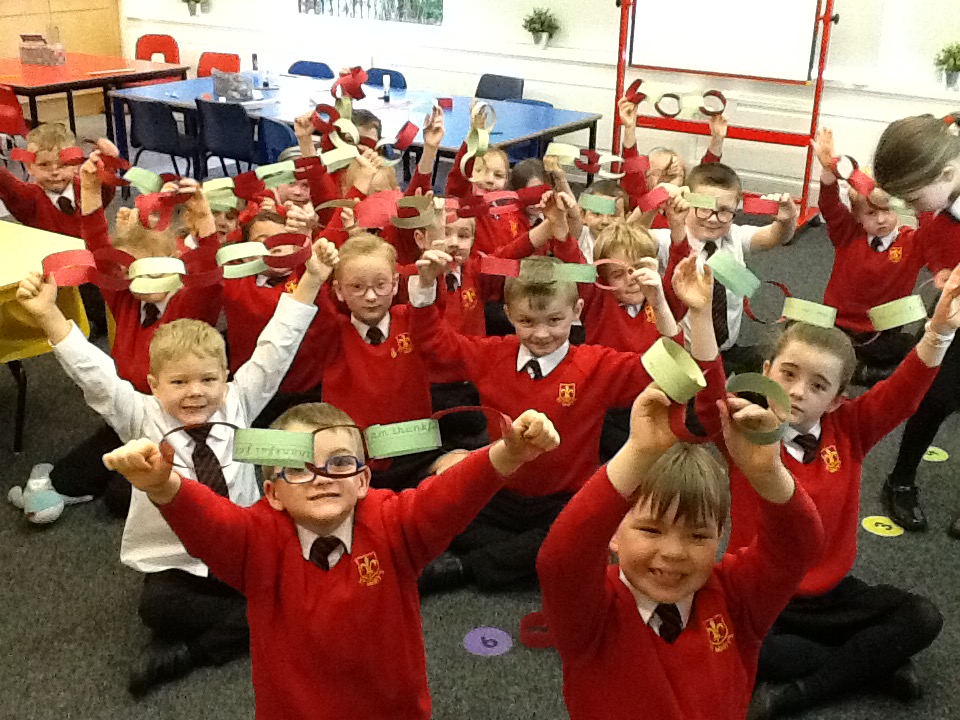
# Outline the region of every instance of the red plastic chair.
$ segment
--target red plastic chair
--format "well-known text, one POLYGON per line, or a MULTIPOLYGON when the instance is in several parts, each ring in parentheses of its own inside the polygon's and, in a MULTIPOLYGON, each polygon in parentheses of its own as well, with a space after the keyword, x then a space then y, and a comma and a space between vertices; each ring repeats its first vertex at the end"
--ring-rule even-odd
POLYGON ((29 131, 17 96, 11 88, 7 86, 0 85, 0 134, 25 137, 29 131))
POLYGON ((204 52, 200 57, 197 69, 197 78, 211 76, 211 71, 215 68, 222 72, 240 72, 240 59, 239 55, 226 53, 204 52))
POLYGON ((178 44, 172 36, 163 34, 149 34, 141 36, 137 41, 136 48, 136 59, 151 61, 154 55, 159 54, 163 56, 163 62, 174 64, 180 63, 180 57, 178 44))

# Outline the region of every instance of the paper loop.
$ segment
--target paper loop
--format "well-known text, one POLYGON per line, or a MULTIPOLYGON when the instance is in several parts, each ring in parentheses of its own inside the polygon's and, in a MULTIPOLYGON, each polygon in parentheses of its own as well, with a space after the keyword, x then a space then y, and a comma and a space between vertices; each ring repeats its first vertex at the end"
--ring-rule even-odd
POLYGON ((580 151, 580 157, 574 161, 575 167, 588 174, 595 174, 599 172, 600 168, 600 154, 596 151, 592 149, 584 149, 580 151))
POLYGON ((488 151, 490 135, 489 130, 473 128, 469 132, 465 141, 467 149, 466 153, 461 157, 460 168, 461 172, 465 175, 467 174, 467 165, 470 160, 483 155, 488 151))
POLYGON ((312 245, 309 238, 303 234, 289 233, 282 233, 269 237, 263 242, 267 250, 282 246, 294 246, 298 248, 296 252, 286 255, 276 255, 268 254, 263 257, 264 264, 273 269, 294 269, 307 262, 313 254, 312 245))
MULTIPOLYGON (((768 404, 779 405, 783 413, 789 413, 791 408, 790 397, 781 385, 775 381, 759 373, 743 373, 745 374, 730 376, 726 388, 729 393, 737 394, 746 392, 759 394, 767 398, 768 404)), ((776 428, 772 430, 756 430, 740 426, 740 431, 752 443, 756 445, 771 445, 780 441, 784 436, 789 425, 788 421, 784 421, 776 428)))
POLYGON ((561 166, 568 166, 573 165, 576 159, 580 157, 581 153, 580 149, 573 145, 564 143, 550 142, 547 147, 544 158, 550 157, 554 157, 561 166))
POLYGON ((663 117, 672 118, 679 116, 682 110, 682 102, 679 94, 672 92, 668 92, 663 94, 662 94, 655 104, 656 111, 663 117), (675 101, 676 109, 671 111, 665 110, 662 105, 665 100, 671 100, 675 101))
POLYGON ((587 211, 600 215, 617 215, 617 204, 615 198, 599 195, 583 193, 578 199, 578 203, 581 208, 587 211))
POLYGON ((396 216, 391 218, 391 222, 395 227, 403 229, 413 229, 429 227, 436 221, 436 208, 432 198, 428 196, 402 197, 397 203, 398 210, 402 208, 414 208, 418 213, 411 217, 404 217, 396 216))
POLYGON ((25 149, 17 147, 13 147, 8 154, 11 161, 20 162, 26 164, 32 164, 36 162, 36 154, 25 149))
POLYGON ((209 193, 205 193, 206 199, 211 212, 228 212, 239 209, 240 200, 233 194, 232 190, 219 190, 209 193))
POLYGON ((608 153, 604 153, 599 156, 598 161, 600 168, 597 174, 600 178, 616 180, 622 179, 626 174, 625 169, 621 172, 615 172, 611 170, 602 169, 604 165, 619 163, 623 169, 624 160, 621 156, 608 153))
POLYGON ((188 203, 193 193, 169 192, 157 192, 153 193, 143 194, 136 197, 135 204, 139 212, 139 220, 143 227, 160 231, 164 230, 169 226, 172 219, 174 208, 178 205, 188 203), (153 227, 150 222, 154 213, 158 216, 153 227))
POLYGON ((442 446, 438 421, 429 418, 385 425, 372 425, 364 432, 367 448, 370 458, 389 458, 437 449, 442 446))
POLYGON ((906 325, 921 320, 927 320, 927 313, 922 298, 917 295, 911 295, 871 308, 867 313, 875 329, 879 332, 906 325))
POLYGON ((594 284, 600 289, 604 290, 615 291, 622 289, 627 284, 629 284, 629 275, 633 272, 634 268, 630 265, 619 260, 609 259, 602 259, 594 262, 593 266, 597 268, 597 279, 594 284), (628 281, 623 285, 608 285, 601 283, 599 279, 600 275, 599 268, 605 265, 616 266, 627 272, 628 281))
POLYGON ((130 280, 127 274, 128 268, 136 259, 128 253, 113 247, 105 247, 93 252, 97 267, 97 272, 94 281, 100 288, 116 292, 127 290, 130 285, 130 280))
POLYGON ((837 312, 836 308, 794 297, 786 297, 784 303, 782 315, 785 319, 798 321, 824 328, 831 328, 835 326, 837 312))
POLYGON ((129 287, 131 292, 141 294, 163 293, 172 292, 180 288, 182 284, 180 276, 186 274, 186 267, 182 259, 169 257, 149 257, 136 260, 127 268, 127 275, 131 281, 129 287))
POLYGON ((659 208, 670 199, 670 193, 666 188, 660 187, 656 187, 642 196, 637 200, 637 204, 643 213, 659 208))
POLYGON ((305 464, 314 462, 314 434, 310 432, 300 432, 272 429, 240 428, 235 432, 232 459, 237 462, 280 467, 303 468, 305 464))
POLYGON ((333 200, 327 201, 317 206, 315 210, 319 210, 335 208, 352 208, 359 203, 357 200, 345 199, 337 199, 333 200))
POLYGON ((292 160, 288 160, 281 162, 260 166, 255 169, 256 176, 262 180, 266 188, 274 188, 281 185, 292 184, 296 182, 295 171, 296 168, 292 160))
POLYGON ((110 187, 119 187, 131 184, 125 177, 118 177, 117 173, 130 170, 130 164, 125 158, 108 155, 102 155, 97 164, 97 175, 102 185, 110 187))
POLYGON ((865 198, 868 198, 876 186, 875 181, 859 169, 859 165, 855 159, 848 155, 835 157, 830 169, 834 174, 846 180, 853 189, 865 198))
POLYGON ((266 187, 263 181, 252 170, 239 174, 233 178, 234 186, 234 192, 236 196, 248 202, 256 202, 263 198, 266 191, 266 187))
MULTIPOLYGON (((332 173, 347 167, 360 155, 356 145, 344 144, 327 152, 321 153, 320 157, 321 161, 328 171, 332 173)), ((336 137, 334 133, 331 137, 336 137)))
POLYGON ((684 405, 688 402, 701 390, 706 387, 706 380, 702 371, 690 354, 681 346, 669 338, 661 337, 641 356, 641 363, 653 380, 668 397, 675 402, 684 405))
POLYGON ((318 104, 311 116, 311 123, 316 131, 324 135, 331 133, 334 128, 333 123, 340 118, 340 113, 335 107, 325 104, 318 104))
MULTIPOLYGON (((744 312, 750 319, 761 324, 768 324, 779 321, 783 315, 779 315, 771 320, 763 320, 758 317, 753 310, 750 299, 745 297, 744 300, 744 312)), ((763 285, 769 285, 778 289, 783 293, 784 299, 792 297, 792 294, 787 286, 782 283, 774 281, 763 281, 763 285)))
POLYGON ((181 426, 171 429, 162 436, 158 444, 164 459, 176 468, 187 470, 191 473, 195 472, 193 467, 175 462, 175 454, 167 439, 174 434, 188 430, 204 427, 223 426, 231 429, 236 433, 239 429, 236 424, 220 421, 210 422, 181 426))
POLYGON ((736 295, 748 298, 752 297, 760 287, 761 283, 758 277, 743 264, 727 251, 720 250, 714 253, 706 262, 713 272, 715 279, 722 283, 728 290, 736 295))
POLYGON ((363 99, 365 96, 362 86, 368 79, 368 73, 359 67, 352 67, 348 74, 339 76, 334 82, 331 88, 331 94, 335 98, 347 97, 358 100, 363 99), (338 88, 340 92, 338 95, 338 88))
POLYGON ((79 147, 62 148, 59 153, 59 162, 63 165, 80 165, 84 163, 86 159, 84 155, 83 150, 79 147))
POLYGON ((704 208, 712 210, 717 210, 717 200, 716 196, 704 194, 691 193, 687 192, 683 196, 684 201, 691 207, 696 208, 704 208))
POLYGON ((703 98, 704 102, 708 98, 713 98, 718 100, 721 105, 719 109, 713 108, 708 108, 705 103, 700 106, 699 110, 703 115, 710 116, 722 115, 725 110, 727 105, 727 101, 724 95, 720 91, 713 89, 715 90, 709 90, 703 93, 703 98))
POLYGON ((395 149, 402 152, 408 149, 412 144, 421 129, 413 123, 408 121, 397 134, 396 138, 392 144, 395 149))
POLYGON ((743 201, 743 212, 747 214, 762 215, 776 215, 779 211, 779 203, 773 200, 765 199, 755 196, 746 196, 743 201))
POLYGON ((228 279, 236 279, 260 274, 269 268, 262 258, 270 253, 263 242, 242 242, 223 246, 216 252, 216 263, 223 268, 223 278, 228 279), (249 258, 245 262, 234 264, 229 264, 245 258, 249 258))
POLYGON ((642 79, 637 79, 631 83, 631 84, 626 90, 624 95, 630 103, 637 105, 641 104, 646 98, 646 94, 642 93, 639 89, 643 81, 642 79))
POLYGON ((136 188, 143 194, 149 194, 159 192, 163 185, 163 181, 159 175, 143 168, 134 166, 127 170, 123 177, 129 184, 136 188))
POLYGON ((507 277, 519 277, 520 273, 520 261, 515 259, 509 259, 488 255, 481 255, 480 262, 480 272, 483 274, 504 276, 507 277))
POLYGON ((157 278, 140 276, 133 279, 130 284, 129 289, 131 293, 142 294, 154 294, 174 292, 182 286, 183 282, 179 275, 175 274, 157 278))
POLYGON ((51 254, 43 259, 42 266, 44 276, 51 276, 54 280, 58 287, 73 287, 92 282, 96 274, 96 264, 93 254, 87 250, 78 249, 51 254))

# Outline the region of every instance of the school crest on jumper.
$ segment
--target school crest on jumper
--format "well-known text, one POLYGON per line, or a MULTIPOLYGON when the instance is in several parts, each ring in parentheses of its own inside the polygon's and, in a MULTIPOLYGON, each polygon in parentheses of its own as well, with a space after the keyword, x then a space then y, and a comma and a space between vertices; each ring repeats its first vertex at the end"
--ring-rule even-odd
POLYGON ((475 288, 467 288, 461 294, 461 300, 463 309, 468 310, 474 308, 477 304, 477 294, 475 288))
POLYGON ((411 353, 413 347, 411 338, 409 333, 399 333, 396 338, 396 347, 391 350, 391 357, 396 358, 400 354, 407 354, 411 353))
POLYGON ((559 387, 559 393, 556 401, 563 407, 570 407, 576 402, 576 383, 561 383, 559 387))
POLYGON ((707 619, 704 623, 711 645, 714 651, 718 653, 725 651, 731 645, 733 638, 733 634, 723 617, 721 613, 707 619))
POLYGON ((373 586, 379 584, 383 576, 384 572, 380 567, 379 561, 375 552, 370 552, 355 559, 358 569, 360 584, 366 586, 373 586))
POLYGON ((511 233, 514 237, 519 234, 519 226, 517 220, 510 220, 510 225, 511 233))
POLYGON ((901 262, 902 258, 903 248, 901 247, 891 247, 889 250, 889 260, 893 263, 897 263, 901 262))
POLYGON ((648 304, 644 304, 644 311, 647 322, 652 324, 656 324, 656 316, 654 311, 652 307, 648 304))
POLYGON ((284 289, 286 293, 293 293, 296 289, 298 285, 298 280, 294 279, 287 282, 284 289))
POLYGON ((838 472, 841 466, 841 460, 835 445, 831 445, 821 450, 821 457, 830 473, 834 473, 838 472))

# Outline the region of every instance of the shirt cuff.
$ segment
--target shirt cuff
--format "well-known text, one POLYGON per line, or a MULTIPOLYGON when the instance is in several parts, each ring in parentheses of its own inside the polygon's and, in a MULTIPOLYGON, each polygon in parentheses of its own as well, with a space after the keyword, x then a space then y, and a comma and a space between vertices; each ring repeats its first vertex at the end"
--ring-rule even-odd
POLYGON ((429 288, 423 288, 420 284, 420 280, 419 275, 413 275, 408 278, 408 296, 411 307, 418 308, 425 307, 433 304, 437 298, 437 284, 433 283, 429 288))
POLYGON ((75 322, 68 320, 71 326, 70 332, 59 343, 55 344, 51 343, 51 346, 56 354, 64 356, 69 356, 76 349, 88 343, 89 342, 75 322))

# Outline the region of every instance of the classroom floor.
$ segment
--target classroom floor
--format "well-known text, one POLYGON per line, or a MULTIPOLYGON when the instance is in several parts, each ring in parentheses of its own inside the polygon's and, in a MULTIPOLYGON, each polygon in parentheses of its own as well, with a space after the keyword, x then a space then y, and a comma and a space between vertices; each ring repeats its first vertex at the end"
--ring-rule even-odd
MULTIPOLYGON (((141 578, 118 563, 122 523, 110 517, 101 502, 67 508, 57 524, 43 528, 30 525, 12 506, 0 501, 0 673, 0 718, 108 720, 208 720, 254 718, 249 660, 199 671, 136 702, 126 692, 127 671, 148 636, 135 615, 141 578)), ((564 718, 559 659, 553 651, 529 650, 517 642, 520 618, 540 605, 536 591, 490 596, 464 591, 423 600, 423 625, 436 720, 485 717, 490 720, 556 720, 564 718), (463 635, 480 626, 499 627, 513 636, 516 645, 504 655, 480 658, 464 651, 463 635)), ((806 720, 955 720, 960 714, 960 686, 956 681, 960 655, 960 543, 943 532, 960 505, 956 479, 960 453, 956 415, 944 425, 936 443, 951 454, 950 461, 921 467, 923 501, 932 529, 923 534, 884 539, 861 531, 856 573, 868 581, 893 583, 929 595, 945 615, 944 631, 930 649, 919 655, 915 663, 924 683, 925 697, 909 706, 877 694, 852 698, 831 708, 801 715, 806 720)), ((25 481, 33 463, 56 460, 86 435, 96 418, 50 355, 26 362, 30 383, 25 450, 20 456, 12 453, 12 419, 16 391, 9 372, 0 371, 0 494, 25 481)), ((793 245, 750 261, 760 277, 785 281, 796 296, 820 299, 833 256, 822 229, 807 230, 793 245)), ((878 488, 893 462, 899 440, 899 430, 880 444, 867 458, 863 476, 862 515, 882 514, 878 488)), ((747 322, 747 342, 760 340, 764 326, 747 322)), ((357 643, 378 643, 375 632, 357 628, 357 643)), ((627 669, 641 679, 643 668, 627 669)))

